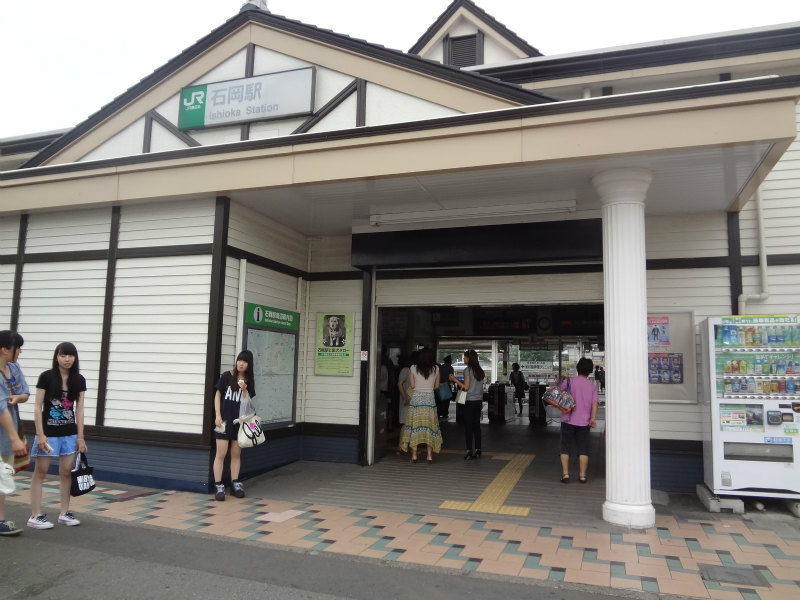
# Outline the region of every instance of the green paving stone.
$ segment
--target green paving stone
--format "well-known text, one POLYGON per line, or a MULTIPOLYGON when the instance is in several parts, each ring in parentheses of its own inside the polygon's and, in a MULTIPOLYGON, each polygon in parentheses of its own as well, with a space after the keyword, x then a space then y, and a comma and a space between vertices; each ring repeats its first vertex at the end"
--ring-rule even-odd
POLYGON ((640 543, 636 543, 637 556, 652 557, 651 548, 646 544, 640 543))
POLYGON ((475 571, 481 563, 481 559, 474 559, 470 558, 461 567, 462 571, 475 571))
POLYGON ((738 591, 741 593, 743 600, 760 600, 760 596, 755 590, 749 589, 738 588, 738 591))
POLYGON ((403 555, 405 551, 403 550, 394 550, 388 553, 384 558, 384 560, 389 560, 393 561, 396 560, 403 555))
POLYGON ((565 536, 560 538, 558 546, 559 549, 573 549, 573 537, 565 536))
POLYGON ((565 570, 559 570, 556 568, 552 568, 548 576, 548 580, 553 581, 563 581, 565 576, 565 570))
POLYGON ((659 593, 660 591, 657 581, 649 579, 642 578, 641 582, 643 591, 650 592, 659 593))
POLYGON ((796 560, 800 561, 800 556, 786 555, 778 546, 770 544, 764 544, 764 546, 770 553, 774 558, 782 559, 787 560, 796 560))
POLYGON ((523 565, 524 568, 544 570, 550 570, 550 567, 540 566, 541 555, 535 554, 529 554, 525 561, 523 565))
POLYGON ((506 545, 502 551, 502 554, 518 555, 522 555, 526 556, 529 554, 526 552, 522 552, 519 550, 520 542, 516 541, 511 541, 506 543, 506 545))
POLYGON ((729 566, 738 564, 732 556, 730 552, 726 551, 717 551, 717 554, 721 561, 722 565, 729 566))

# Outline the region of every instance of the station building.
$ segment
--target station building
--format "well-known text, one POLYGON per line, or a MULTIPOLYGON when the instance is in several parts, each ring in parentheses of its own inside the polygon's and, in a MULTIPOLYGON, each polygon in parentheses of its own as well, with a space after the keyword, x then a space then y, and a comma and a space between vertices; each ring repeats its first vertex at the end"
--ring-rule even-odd
MULTIPOLYGON (((403 342, 405 351, 443 339, 510 337, 532 343, 556 336, 590 340, 603 348, 606 377, 606 498, 602 514, 610 522, 643 528, 655 521, 650 486, 693 487, 702 480, 701 373, 697 326, 703 318, 735 313, 800 313, 800 146, 797 135, 800 88, 800 23, 547 57, 470 0, 455 0, 405 53, 270 13, 264 3, 248 3, 225 23, 66 132, 3 141, 0 185, 0 324, 20 331, 26 339, 23 366, 29 378, 48 367, 57 342, 75 342, 87 382, 86 431, 98 475, 107 480, 207 492, 210 478, 214 384, 248 340, 263 342, 260 379, 289 398, 270 420, 269 444, 245 453, 244 474, 253 475, 300 459, 370 464, 380 457, 378 376, 382 347, 403 342), (647 319, 670 323, 668 353, 682 356, 681 386, 652 381, 648 373, 647 319), (320 326, 329 315, 340 315, 349 328, 347 351, 332 358, 320 350, 320 326), (270 317, 289 327, 260 327, 270 317)), ((21 416, 31 419, 31 402, 21 416)))

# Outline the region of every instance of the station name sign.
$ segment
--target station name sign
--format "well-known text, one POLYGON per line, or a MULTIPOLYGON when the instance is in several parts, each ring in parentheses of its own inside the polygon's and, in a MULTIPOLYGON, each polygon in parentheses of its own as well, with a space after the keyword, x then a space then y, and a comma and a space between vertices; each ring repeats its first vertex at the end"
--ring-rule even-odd
POLYGON ((255 121, 278 119, 313 114, 315 71, 313 67, 299 69, 221 82, 211 83, 183 88, 180 95, 179 126, 180 130, 200 129, 210 127, 255 121))

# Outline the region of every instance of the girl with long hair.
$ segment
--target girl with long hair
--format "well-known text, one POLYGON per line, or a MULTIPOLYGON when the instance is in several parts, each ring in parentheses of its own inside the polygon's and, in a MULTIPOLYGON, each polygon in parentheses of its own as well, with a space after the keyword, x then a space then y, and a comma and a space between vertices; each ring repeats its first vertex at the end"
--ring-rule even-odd
POLYGON ((216 451, 213 467, 216 501, 225 501, 225 486, 222 480, 224 462, 230 447, 230 458, 231 494, 238 498, 243 498, 245 494, 243 485, 239 479, 241 463, 241 448, 237 442, 240 424, 233 422, 239 418, 240 404, 245 393, 251 398, 255 397, 253 355, 250 350, 243 350, 238 354, 233 369, 222 373, 217 384, 214 401, 215 419, 214 433, 216 446, 216 451))
POLYGON ((60 511, 58 522, 67 526, 78 526, 80 522, 69 509, 70 499, 71 473, 75 460, 76 452, 86 453, 87 448, 84 438, 84 396, 86 389, 86 380, 80 373, 78 353, 75 345, 65 341, 55 348, 51 369, 40 374, 36 387, 34 418, 36 431, 31 452, 31 459, 36 458, 34 471, 30 486, 31 516, 26 524, 33 529, 49 529, 54 526, 41 511, 42 486, 53 456, 59 457, 60 511))
POLYGON ((406 451, 410 446, 412 454, 410 462, 417 463, 417 447, 423 443, 426 447, 428 464, 432 463, 433 453, 440 453, 442 441, 437 414, 434 391, 439 385, 439 369, 435 362, 432 351, 424 348, 419 354, 417 362, 410 367, 410 382, 413 389, 408 409, 405 426, 402 433, 400 445, 402 451, 406 451))
POLYGON ((463 373, 463 382, 458 381, 453 374, 449 379, 461 390, 466 390, 467 394, 463 412, 466 448, 465 460, 479 459, 482 453, 480 421, 483 401, 483 381, 485 377, 485 373, 480 365, 477 353, 472 348, 464 351, 463 362, 467 365, 463 373))

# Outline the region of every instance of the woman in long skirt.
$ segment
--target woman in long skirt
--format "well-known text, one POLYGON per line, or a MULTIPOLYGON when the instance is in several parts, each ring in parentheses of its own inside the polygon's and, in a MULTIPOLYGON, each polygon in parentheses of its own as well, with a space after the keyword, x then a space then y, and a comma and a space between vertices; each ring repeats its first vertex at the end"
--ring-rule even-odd
POLYGON ((425 348, 420 352, 417 364, 411 367, 410 379, 413 391, 407 414, 406 423, 402 433, 400 447, 404 451, 411 447, 411 462, 416 463, 418 446, 425 444, 427 451, 427 463, 432 463, 434 452, 439 453, 441 449, 442 439, 437 413, 434 391, 439 385, 439 371, 431 351, 425 348))

